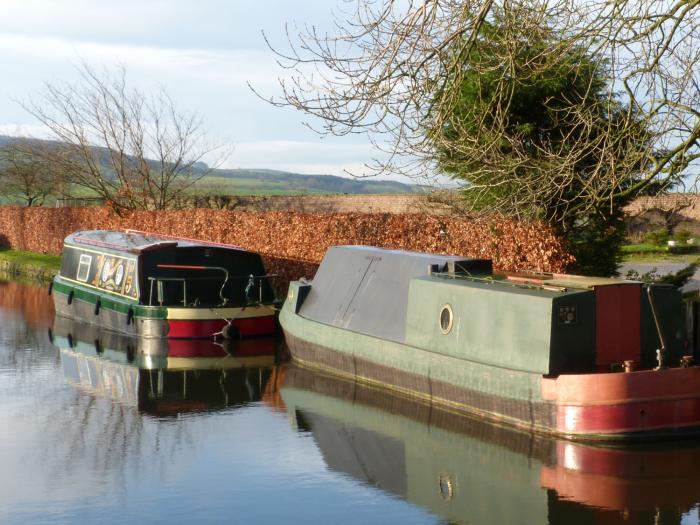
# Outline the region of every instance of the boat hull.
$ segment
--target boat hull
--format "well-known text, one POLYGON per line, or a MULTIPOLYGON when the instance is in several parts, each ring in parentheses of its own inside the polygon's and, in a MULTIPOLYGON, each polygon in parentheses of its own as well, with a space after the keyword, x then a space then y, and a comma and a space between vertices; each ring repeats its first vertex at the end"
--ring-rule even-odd
POLYGON ((260 305, 240 307, 158 307, 145 306, 118 296, 78 286, 67 285, 56 279, 52 288, 56 315, 88 323, 121 333, 138 337, 184 339, 197 338, 209 338, 222 336, 222 332, 229 324, 235 328, 223 336, 249 337, 271 335, 276 332, 276 313, 273 307, 268 305, 260 305))
POLYGON ((403 344, 380 339, 309 320, 297 314, 286 304, 279 317, 292 358, 298 364, 397 391, 449 409, 478 415, 493 422, 511 425, 525 430, 585 441, 635 441, 649 439, 672 438, 700 433, 700 367, 680 368, 619 373, 570 374, 555 377, 492 366, 444 355, 403 344))

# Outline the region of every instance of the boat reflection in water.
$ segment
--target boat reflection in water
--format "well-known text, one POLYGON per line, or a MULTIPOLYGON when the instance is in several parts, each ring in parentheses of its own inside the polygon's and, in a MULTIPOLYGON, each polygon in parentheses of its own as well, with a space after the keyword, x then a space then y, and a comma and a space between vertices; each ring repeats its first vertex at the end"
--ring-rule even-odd
POLYGON ((603 448, 522 433, 446 412, 387 392, 291 366, 287 370, 281 394, 292 422, 301 430, 312 433, 328 467, 426 508, 450 522, 487 523, 650 523, 661 524, 698 523, 697 505, 700 500, 700 446, 697 442, 680 445, 667 444, 662 448, 603 448))
POLYGON ((280 358, 281 342, 273 338, 260 338, 237 341, 178 340, 138 338, 103 330, 97 327, 56 316, 52 332, 53 344, 59 348, 63 372, 68 382, 95 395, 107 397, 150 414, 161 416, 223 408, 260 400, 271 377, 277 375, 275 365, 280 358))

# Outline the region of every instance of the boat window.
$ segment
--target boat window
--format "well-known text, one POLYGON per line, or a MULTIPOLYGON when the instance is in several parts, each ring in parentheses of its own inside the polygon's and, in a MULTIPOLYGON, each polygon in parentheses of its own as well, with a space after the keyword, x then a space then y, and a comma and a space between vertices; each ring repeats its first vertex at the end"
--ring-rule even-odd
POLYGON ((447 304, 443 306, 443 307, 440 313, 439 320, 441 330, 443 334, 448 334, 451 330, 453 323, 453 314, 451 306, 447 304))
POLYGON ((81 253, 76 277, 78 281, 86 282, 88 278, 92 259, 92 255, 82 254, 81 253))

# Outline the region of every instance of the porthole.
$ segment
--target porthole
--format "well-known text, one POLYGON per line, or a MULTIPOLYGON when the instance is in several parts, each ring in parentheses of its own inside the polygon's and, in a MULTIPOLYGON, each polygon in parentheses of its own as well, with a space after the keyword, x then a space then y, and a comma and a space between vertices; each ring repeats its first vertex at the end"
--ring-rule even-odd
POLYGON ((453 323, 453 312, 451 306, 447 304, 443 306, 443 307, 440 313, 439 320, 440 328, 443 334, 448 334, 451 330, 453 323))

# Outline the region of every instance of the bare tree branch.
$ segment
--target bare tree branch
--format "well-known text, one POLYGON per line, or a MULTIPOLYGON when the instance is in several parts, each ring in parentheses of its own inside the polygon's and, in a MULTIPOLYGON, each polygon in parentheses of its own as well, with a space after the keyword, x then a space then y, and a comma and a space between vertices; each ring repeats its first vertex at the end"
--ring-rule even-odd
POLYGON ((0 149, 0 194, 22 201, 27 207, 43 205, 49 195, 57 195, 62 192, 64 185, 63 174, 54 170, 46 159, 56 155, 58 147, 54 144, 47 142, 16 139, 0 149))
POLYGON ((171 207, 182 200, 188 189, 212 169, 203 162, 205 158, 222 154, 213 161, 217 163, 224 160, 222 147, 214 145, 206 139, 201 119, 197 114, 181 112, 164 90, 148 96, 128 86, 125 72, 122 68, 115 74, 97 72, 86 64, 79 66, 80 82, 75 84, 47 82, 38 98, 22 103, 23 107, 51 130, 62 146, 61 155, 50 160, 61 172, 70 174, 70 182, 103 198, 116 209, 162 209, 171 207))
MULTIPOLYGON (((481 164, 476 174, 499 173, 498 179, 517 181, 523 190, 496 204, 496 211, 517 214, 540 198, 544 188, 558 205, 577 213, 608 204, 653 187, 661 190, 681 181, 698 155, 700 134, 700 41, 700 0, 615 0, 608 2, 561 0, 406 0, 346 0, 336 17, 334 34, 320 33, 314 26, 288 30, 288 49, 273 49, 289 75, 280 78, 281 97, 263 97, 275 104, 294 107, 312 118, 307 124, 321 134, 366 133, 388 158, 370 165, 375 173, 401 173, 418 179, 439 173, 436 152, 445 146, 443 137, 425 131, 439 129, 450 119, 465 72, 501 73, 495 105, 502 109, 482 117, 480 128, 468 130, 474 141, 458 145, 464 155, 474 154, 481 164), (585 96, 570 100, 570 107, 561 109, 562 117, 579 119, 580 126, 565 150, 536 145, 538 155, 550 161, 526 179, 514 177, 529 167, 527 155, 511 155, 507 164, 498 152, 508 122, 504 115, 515 86, 537 76, 544 64, 560 62, 573 49, 580 49, 604 63, 608 95, 598 103, 612 107, 615 100, 627 109, 626 118, 618 114, 617 123, 606 130, 594 130, 592 117, 596 109, 582 106, 585 96), (494 21, 499 12, 509 42, 491 64, 464 64, 479 46, 483 25, 494 21), (521 64, 521 52, 530 38, 540 34, 544 26, 560 36, 560 42, 521 64), (595 152, 599 164, 587 172, 578 195, 563 198, 561 187, 582 174, 574 169, 584 151, 595 152), (625 149, 636 140, 641 141, 636 148, 625 149)), ((469 191, 476 193, 489 189, 474 183, 469 191)))

